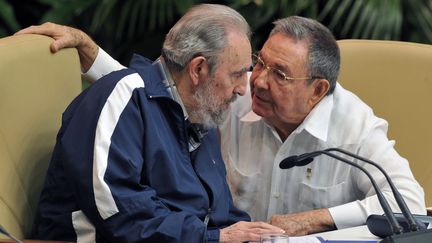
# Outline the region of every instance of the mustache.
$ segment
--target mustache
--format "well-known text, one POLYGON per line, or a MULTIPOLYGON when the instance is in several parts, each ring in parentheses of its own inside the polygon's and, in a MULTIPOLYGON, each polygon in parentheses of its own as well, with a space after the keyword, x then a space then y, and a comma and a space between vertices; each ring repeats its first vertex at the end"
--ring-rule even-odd
POLYGON ((232 102, 236 101, 239 95, 238 94, 234 94, 231 98, 225 100, 224 103, 227 104, 234 103, 232 102))

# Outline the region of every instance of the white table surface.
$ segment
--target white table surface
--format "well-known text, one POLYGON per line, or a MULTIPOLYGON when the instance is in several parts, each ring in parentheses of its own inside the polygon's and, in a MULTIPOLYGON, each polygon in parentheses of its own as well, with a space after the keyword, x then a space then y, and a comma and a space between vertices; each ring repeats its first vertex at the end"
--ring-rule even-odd
POLYGON ((380 238, 372 234, 368 229, 366 225, 362 226, 361 226, 332 231, 314 234, 316 236, 320 236, 327 240, 379 240, 380 238))

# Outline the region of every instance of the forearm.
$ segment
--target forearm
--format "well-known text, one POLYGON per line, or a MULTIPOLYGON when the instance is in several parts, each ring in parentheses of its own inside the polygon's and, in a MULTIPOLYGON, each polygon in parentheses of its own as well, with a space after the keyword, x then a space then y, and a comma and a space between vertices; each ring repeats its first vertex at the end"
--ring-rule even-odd
POLYGON ((306 235, 314 233, 332 230, 336 229, 333 219, 328 209, 317 209, 314 210, 296 213, 281 215, 273 215, 270 221, 271 224, 279 227, 285 230, 288 235, 306 235))
MULTIPOLYGON (((385 122, 381 121, 369 134, 360 145, 358 155, 369 159, 379 164, 389 176, 413 213, 420 214, 425 214, 424 194, 423 190, 413 176, 410 169, 408 161, 400 156, 394 148, 394 141, 389 141, 386 135, 387 125, 385 122)), ((382 214, 384 213, 371 182, 369 178, 359 170, 353 170, 351 177, 357 192, 357 200, 338 206, 330 208, 330 212, 338 228, 344 228, 356 226, 364 224, 368 216, 372 214, 382 214)), ((394 198, 388 183, 382 172, 373 166, 359 162, 359 165, 366 169, 374 179, 379 188, 383 193, 393 211, 399 211, 399 208, 394 198)))
MULTIPOLYGON (((64 48, 77 48, 81 65, 81 70, 83 73, 87 73, 93 65, 100 53, 98 45, 85 33, 83 31, 67 26, 63 26, 48 22, 38 26, 31 26, 15 33, 16 35, 25 34, 38 34, 50 36, 54 39, 50 46, 50 50, 54 53, 64 48)), ((99 73, 100 75, 95 78, 90 75, 90 81, 93 81, 107 74, 112 71, 118 70, 125 67, 123 67, 116 61, 110 57, 113 61, 105 68, 102 68, 103 72, 99 71, 94 73, 99 73)))
POLYGON ((79 44, 76 47, 78 51, 79 56, 81 65, 81 69, 83 73, 87 72, 90 68, 94 62, 98 54, 99 48, 98 46, 87 34, 80 30, 76 31, 78 32, 73 33, 78 41, 79 44))
MULTIPOLYGON (((382 214, 384 213, 381 205, 373 189, 371 189, 370 195, 365 198, 330 208, 329 209, 331 215, 334 220, 335 224, 338 229, 353 227, 365 224, 368 216, 372 214, 382 214)), ((424 197, 423 191, 418 186, 407 182, 407 185, 402 187, 398 187, 405 200, 410 211, 415 214, 425 214, 424 197)), ((392 209, 393 212, 398 212, 400 211, 390 189, 382 187, 381 189, 384 195, 392 209)))
POLYGON ((89 80, 88 81, 92 82, 114 71, 116 71, 126 68, 118 62, 102 49, 98 47, 97 55, 91 66, 87 72, 83 73, 85 79, 89 80))

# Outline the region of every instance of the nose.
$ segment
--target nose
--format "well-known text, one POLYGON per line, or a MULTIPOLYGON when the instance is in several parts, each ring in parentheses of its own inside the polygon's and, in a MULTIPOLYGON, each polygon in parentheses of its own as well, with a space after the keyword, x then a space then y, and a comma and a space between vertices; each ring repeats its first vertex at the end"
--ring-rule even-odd
POLYGON ((237 94, 241 96, 245 95, 246 93, 247 84, 248 80, 246 79, 242 81, 239 85, 235 86, 234 91, 233 89, 233 93, 237 94))
POLYGON ((251 77, 251 82, 252 82, 254 87, 257 88, 268 89, 268 74, 269 70, 267 68, 263 68, 263 69, 258 71, 256 70, 253 71, 251 77))

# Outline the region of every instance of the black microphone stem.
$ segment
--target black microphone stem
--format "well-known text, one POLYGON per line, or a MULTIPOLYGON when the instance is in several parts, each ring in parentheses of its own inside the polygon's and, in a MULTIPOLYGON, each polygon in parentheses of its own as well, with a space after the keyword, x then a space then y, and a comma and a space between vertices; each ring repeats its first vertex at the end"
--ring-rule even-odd
POLYGON ((382 174, 386 177, 386 179, 388 182, 393 193, 395 199, 403 215, 404 215, 408 222, 411 231, 417 231, 419 230, 419 226, 416 222, 411 212, 404 201, 402 196, 394 184, 389 176, 380 165, 372 161, 347 151, 337 148, 330 148, 323 151, 334 151, 339 152, 360 160, 365 162, 371 164, 380 170, 382 174))
POLYGON ((367 170, 353 162, 350 161, 344 158, 337 155, 331 153, 325 150, 322 151, 309 153, 309 156, 313 156, 321 154, 324 154, 328 156, 344 162, 353 166, 363 171, 369 178, 376 192, 378 199, 379 200, 386 215, 388 215, 388 219, 392 230, 395 234, 401 234, 403 230, 393 214, 390 209, 391 209, 388 203, 375 181, 367 170))

